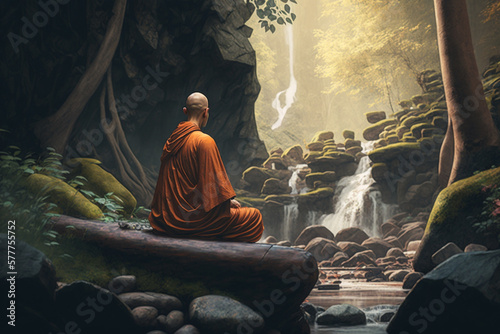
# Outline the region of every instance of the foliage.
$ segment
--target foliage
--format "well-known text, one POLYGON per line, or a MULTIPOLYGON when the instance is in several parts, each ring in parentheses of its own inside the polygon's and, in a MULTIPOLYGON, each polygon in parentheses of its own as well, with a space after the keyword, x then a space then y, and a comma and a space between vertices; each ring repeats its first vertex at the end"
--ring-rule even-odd
POLYGON ((500 241, 500 187, 495 184, 493 185, 487 185, 482 188, 482 192, 486 193, 487 196, 483 203, 483 210, 480 217, 477 222, 473 225, 477 230, 478 232, 488 234, 497 234, 500 241))
POLYGON ((296 14, 292 12, 291 7, 289 3, 297 4, 296 0, 249 0, 257 7, 256 13, 260 20, 259 21, 261 28, 264 28, 266 32, 270 30, 273 34, 276 30, 275 22, 280 25, 291 24, 296 18, 296 14))

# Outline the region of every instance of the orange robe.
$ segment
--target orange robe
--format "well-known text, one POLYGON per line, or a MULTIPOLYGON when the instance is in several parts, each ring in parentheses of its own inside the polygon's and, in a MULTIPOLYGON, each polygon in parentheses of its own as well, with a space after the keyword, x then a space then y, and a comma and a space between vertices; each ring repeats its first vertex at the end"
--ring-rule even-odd
POLYGON ((262 214, 255 208, 230 208, 230 200, 236 195, 231 185, 215 142, 209 135, 203 133, 197 125, 191 122, 181 122, 164 145, 161 161, 161 166, 149 217, 149 222, 154 229, 165 233, 169 236, 215 240, 226 240, 248 242, 256 242, 261 238, 263 230, 262 214))

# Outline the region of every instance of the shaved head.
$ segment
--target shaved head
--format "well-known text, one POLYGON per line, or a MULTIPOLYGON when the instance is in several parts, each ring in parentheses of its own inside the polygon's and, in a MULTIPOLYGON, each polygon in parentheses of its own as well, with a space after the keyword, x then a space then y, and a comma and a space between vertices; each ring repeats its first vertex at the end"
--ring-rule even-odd
POLYGON ((208 108, 208 100, 205 95, 202 94, 202 93, 196 92, 188 96, 187 100, 186 101, 186 108, 188 116, 197 116, 207 108, 208 108))

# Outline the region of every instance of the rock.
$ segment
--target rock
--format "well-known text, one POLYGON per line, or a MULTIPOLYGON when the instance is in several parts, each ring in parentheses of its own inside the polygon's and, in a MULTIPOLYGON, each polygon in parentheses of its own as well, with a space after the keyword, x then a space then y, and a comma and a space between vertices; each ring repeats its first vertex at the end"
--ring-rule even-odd
POLYGON ((272 149, 269 153, 269 155, 277 155, 281 156, 284 152, 282 148, 279 147, 277 148, 272 149))
MULTIPOLYGON (((309 151, 315 152, 322 151, 325 145, 325 143, 320 141, 316 141, 314 142, 308 143, 306 146, 309 151)), ((306 161, 307 163, 307 159, 305 159, 306 161)))
POLYGON ((488 250, 485 246, 478 244, 470 244, 465 247, 464 252, 473 252, 482 251, 486 251, 488 250))
POLYGON ((284 240, 279 242, 276 244, 279 246, 289 247, 292 246, 292 243, 288 240, 284 240))
POLYGON ((349 260, 349 256, 346 253, 342 252, 337 252, 330 261, 330 265, 333 267, 337 267, 341 265, 344 262, 348 260, 349 260))
POLYGON ((316 259, 319 262, 330 259, 338 252, 342 251, 335 243, 334 241, 325 238, 317 237, 309 242, 306 247, 305 250, 311 253, 316 259))
POLYGON ((390 236, 383 239, 385 241, 391 245, 391 248, 398 248, 403 249, 404 247, 404 245, 402 245, 397 237, 393 236, 390 236))
POLYGON ((417 227, 418 228, 408 229, 402 229, 398 235, 398 239, 401 244, 405 245, 409 242, 417 240, 420 240, 424 234, 424 229, 417 227))
POLYGON ((375 253, 371 250, 364 250, 366 251, 362 251, 356 254, 362 255, 366 255, 371 258, 371 259, 375 261, 377 258, 375 253))
POLYGON ((336 238, 337 242, 346 241, 354 242, 360 244, 361 244, 370 237, 361 229, 356 227, 350 227, 341 230, 337 233, 336 238))
POLYGON ((404 252, 399 248, 392 248, 387 251, 386 256, 392 256, 398 258, 396 257, 404 256, 404 252))
POLYGON ((140 306, 151 306, 156 308, 160 314, 164 314, 165 315, 169 313, 173 310, 182 310, 182 304, 180 300, 176 297, 164 294, 152 292, 131 292, 129 293, 125 293, 118 295, 119 299, 132 309, 134 309, 140 306))
POLYGON ((324 141, 334 139, 334 135, 333 132, 329 131, 318 131, 314 136, 311 141, 312 142, 324 141))
POLYGON ((416 251, 418 248, 421 242, 420 240, 414 240, 409 242, 406 248, 407 251, 416 251))
POLYGON ((292 172, 288 170, 276 170, 268 169, 260 167, 251 167, 244 171, 242 177, 244 181, 248 183, 248 190, 255 193, 259 193, 260 192, 265 181, 270 178, 273 178, 281 180, 287 180, 292 176, 292 172))
POLYGON ((334 305, 330 307, 325 311, 317 316, 316 322, 321 325, 336 325, 349 326, 362 325, 366 324, 366 317, 365 313, 358 308, 352 305, 348 304, 343 304, 339 305, 334 305))
POLYGON ((340 152, 327 152, 324 156, 316 158, 316 159, 308 164, 312 172, 316 173, 317 172, 336 171, 338 175, 339 170, 339 166, 350 162, 354 162, 355 158, 351 155, 346 153, 340 152))
POLYGON ((199 297, 193 300, 189 307, 189 316, 191 323, 203 332, 212 333, 241 333, 246 326, 253 332, 258 332, 264 328, 264 319, 258 314, 248 307, 228 297, 213 295, 206 295, 208 296, 199 297))
POLYGON ((366 254, 356 253, 356 254, 352 256, 349 260, 342 262, 341 265, 343 267, 356 267, 360 266, 369 265, 376 266, 376 262, 369 256, 366 254))
POLYGON ((363 147, 357 146, 353 146, 355 147, 351 147, 346 149, 346 153, 351 155, 355 156, 359 153, 361 153, 363 149, 361 148, 363 147))
POLYGON ((173 334, 200 334, 200 333, 197 328, 192 325, 189 325, 189 324, 182 327, 173 334))
POLYGON ((87 180, 81 188, 81 189, 94 192, 98 196, 103 197, 110 192, 114 194, 110 197, 117 201, 123 207, 123 211, 129 214, 133 212, 137 205, 137 201, 130 191, 123 185, 110 173, 106 171, 100 166, 101 162, 99 160, 86 158, 75 158, 68 161, 66 164, 72 168, 71 173, 68 178, 69 180, 78 175, 85 177, 87 180))
POLYGON ((286 170, 288 166, 280 156, 270 156, 262 165, 263 168, 269 169, 286 170))
POLYGON ((373 238, 366 239, 361 245, 366 247, 374 252, 378 258, 384 257, 389 249, 393 248, 393 245, 384 240, 380 239, 381 238, 371 237, 373 238))
POLYGON ((489 249, 494 249, 498 248, 498 239, 494 236, 478 232, 477 228, 473 226, 476 221, 466 218, 471 217, 479 216, 483 210, 484 205, 483 203, 488 194, 482 191, 483 185, 500 184, 500 168, 487 170, 468 178, 456 182, 452 184, 439 193, 432 210, 425 233, 419 248, 416 253, 413 264, 416 271, 426 273, 433 269, 435 265, 432 260, 432 255, 447 243, 452 242, 456 244, 459 248, 464 248, 471 243, 479 243, 484 245, 489 249))
POLYGON ((180 311, 175 310, 166 315, 167 316, 163 315, 158 316, 157 321, 158 324, 160 328, 164 330, 168 333, 172 333, 176 331, 181 328, 184 324, 185 323, 184 314, 180 311))
POLYGON ((134 317, 129 307, 125 304, 113 293, 100 287, 84 281, 76 281, 62 287, 56 291, 56 303, 58 311, 64 318, 68 322, 74 322, 78 328, 83 333, 137 333, 138 329, 135 323, 134 317), (110 319, 119 319, 119 321, 110 321, 110 319))
MULTIPOLYGON (((48 333, 52 331, 57 334, 64 329, 64 322, 59 315, 56 308, 54 297, 55 290, 57 286, 55 269, 51 261, 42 252, 19 239, 15 240, 15 250, 8 246, 14 246, 11 235, 0 233, 0 249, 3 259, 0 263, 0 287, 4 295, 2 305, 7 309, 11 300, 15 301, 15 320, 16 329, 12 333, 48 333), (14 251, 15 261, 15 267, 17 274, 14 281, 7 273, 12 271, 8 266, 7 256, 9 255, 8 251, 14 251), (15 282, 15 296, 8 297, 12 281, 15 282)), ((11 322, 10 311, 4 311, 3 320, 4 333, 6 333, 7 322, 11 322)), ((6 233, 9 226, 16 226, 6 221, 2 222, 6 233)), ((17 230, 22 226, 23 222, 17 221, 17 230)))
POLYGON ((435 265, 438 265, 455 255, 463 252, 458 246, 451 242, 444 246, 435 253, 432 256, 432 260, 435 265))
POLYGON ((364 114, 366 117, 368 122, 372 124, 374 124, 381 121, 386 119, 386 113, 383 111, 371 111, 373 112, 368 112, 364 114))
POLYGON ((423 273, 415 272, 410 272, 405 276, 403 280, 403 284, 402 288, 405 289, 412 289, 419 280, 424 276, 423 273))
POLYGON ((387 257, 380 258, 376 260, 376 263, 381 266, 385 266, 392 265, 396 262, 396 258, 393 256, 385 256, 387 257))
POLYGON ((375 163, 391 162, 399 157, 409 159, 411 154, 420 154, 421 152, 420 143, 397 143, 395 144, 387 145, 387 146, 376 149, 368 153, 369 158, 375 163))
POLYGON ((299 212, 301 208, 308 208, 309 210, 313 210, 325 212, 330 212, 332 205, 332 199, 334 194, 334 190, 329 187, 322 187, 308 192, 304 194, 300 194, 297 198, 297 202, 299 206, 299 212))
POLYGON ((407 274, 408 276, 409 272, 408 270, 396 270, 396 271, 392 273, 389 277, 389 281, 393 281, 402 282, 406 276, 407 274))
POLYGON ((401 230, 401 228, 395 224, 389 221, 381 225, 381 230, 384 238, 388 237, 389 236, 397 236, 401 230))
POLYGON ((395 314, 395 312, 384 312, 380 317, 380 321, 381 323, 385 323, 390 322, 392 318, 395 314))
POLYGON ((388 177, 389 177, 389 171, 388 167, 386 163, 375 163, 377 164, 373 164, 371 172, 372 178, 376 181, 380 183, 381 182, 386 182, 388 177))
POLYGON ((145 334, 167 334, 166 332, 159 330, 152 330, 154 331, 150 331, 145 334))
POLYGON ((264 194, 270 195, 271 194, 288 194, 293 190, 289 186, 287 182, 274 178, 270 178, 265 181, 261 190, 261 193, 264 194))
POLYGON ((266 237, 262 242, 264 243, 271 244, 275 244, 279 241, 273 236, 270 236, 266 237))
POLYGON ((264 198, 264 200, 265 202, 270 201, 276 202, 284 205, 288 205, 294 203, 294 197, 288 194, 281 194, 277 195, 269 195, 264 198))
POLYGON ((455 333, 459 334, 474 333, 497 333, 500 323, 500 291, 499 287, 500 257, 500 250, 495 251, 463 253, 451 258, 424 276, 411 290, 387 328, 388 334, 411 333, 455 333))
POLYGON ((133 309, 132 312, 135 322, 137 326, 143 329, 152 329, 157 326, 157 321, 158 311, 156 308, 149 306, 140 306, 133 309))
POLYGON ((363 133, 363 136, 365 140, 371 141, 379 139, 379 134, 383 131, 385 127, 390 125, 397 124, 397 121, 394 119, 386 119, 380 121, 365 129, 363 133))
POLYGON ((334 235, 328 228, 322 225, 313 225, 305 228, 300 234, 295 241, 294 245, 308 245, 309 242, 315 238, 319 237, 324 238, 330 240, 335 240, 334 235))
POLYGON ((94 204, 81 193, 77 190, 65 182, 57 178, 42 174, 37 173, 29 176, 26 180, 26 186, 29 191, 40 195, 48 197, 48 201, 57 205, 57 207, 64 211, 62 213, 72 216, 81 217, 85 217, 89 219, 99 219, 103 217, 103 214, 99 207, 94 204))
POLYGON ((107 286, 109 290, 114 292, 115 293, 123 293, 135 291, 135 290, 137 286, 137 281, 135 276, 131 275, 121 275, 123 276, 118 276, 112 279, 107 285, 107 286))
POLYGON ((368 248, 360 245, 360 244, 353 242, 343 241, 337 243, 337 246, 341 248, 343 252, 347 254, 350 257, 359 252, 360 252, 368 250, 368 248))
POLYGON ((338 176, 337 178, 335 171, 325 171, 327 172, 323 172, 309 173, 305 178, 306 184, 309 188, 313 188, 314 186, 314 182, 318 181, 326 183, 332 183, 338 180, 338 176))
POLYGON ((348 130, 344 130, 342 133, 342 134, 345 140, 346 139, 353 139, 355 138, 355 134, 354 131, 348 130))
POLYGON ((301 146, 300 145, 296 145, 289 148, 283 152, 281 156, 286 166, 295 166, 299 164, 304 164, 305 162, 303 156, 303 150, 301 146))

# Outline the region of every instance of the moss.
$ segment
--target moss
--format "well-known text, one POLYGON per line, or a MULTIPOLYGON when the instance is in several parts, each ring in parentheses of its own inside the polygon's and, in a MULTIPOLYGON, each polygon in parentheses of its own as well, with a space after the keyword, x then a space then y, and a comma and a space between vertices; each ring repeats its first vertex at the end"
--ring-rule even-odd
POLYGON ((315 190, 313 190, 304 194, 302 194, 298 195, 299 199, 317 199, 322 198, 329 197, 333 196, 334 192, 333 188, 327 187, 322 187, 324 188, 319 188, 315 190))
POLYGON ((334 135, 332 131, 318 131, 314 136, 311 141, 311 142, 326 141, 324 140, 334 139, 334 135))
POLYGON ((67 215, 79 217, 85 217, 91 219, 99 219, 103 217, 103 213, 100 209, 74 188, 61 180, 50 176, 39 174, 31 174, 26 181, 26 186, 31 192, 48 196, 48 201, 57 205, 60 210, 67 215))
POLYGON ((351 147, 347 149, 346 148, 346 153, 352 155, 354 155, 354 157, 357 153, 362 152, 362 147, 358 146, 355 146, 351 147))
MULTIPOLYGON (((334 165, 349 162, 353 162, 354 160, 352 156, 346 153, 342 152, 335 151, 333 152, 329 152, 325 153, 323 157, 320 159, 331 161, 334 165)), ((317 161, 320 160, 319 158, 317 161)))
POLYGON ((238 200, 243 206, 252 207, 262 207, 265 201, 263 198, 259 198, 243 196, 244 197, 237 197, 236 200, 238 200))
POLYGON ((410 128, 414 125, 420 123, 422 123, 426 121, 425 117, 422 115, 420 116, 410 116, 406 118, 406 119, 402 121, 401 125, 405 127, 410 128))
POLYGON ((337 150, 337 146, 335 145, 326 145, 328 146, 324 146, 322 151, 324 152, 331 151, 335 151, 337 150))
POLYGON ((395 134, 391 134, 393 135, 388 135, 386 138, 386 142, 389 144, 393 144, 398 142, 399 141, 399 137, 395 134))
POLYGON ((394 119, 386 119, 380 121, 365 129, 363 133, 363 137, 367 140, 376 140, 381 132, 384 131, 385 127, 395 124, 398 122, 394 119))
POLYGON ((398 143, 389 145, 372 151, 368 153, 369 158, 375 163, 390 161, 396 158, 400 155, 406 158, 414 151, 420 151, 420 144, 416 143, 398 143))
POLYGON ((124 208, 124 212, 131 214, 137 205, 137 201, 127 188, 120 183, 114 176, 103 169, 99 165, 101 162, 95 159, 81 158, 70 159, 68 166, 75 166, 72 171, 72 176, 81 175, 83 176, 88 180, 81 189, 89 190, 102 197, 108 193, 112 192, 115 199, 119 199, 118 202, 124 208))
POLYGON ((446 115, 448 111, 440 109, 434 109, 434 108, 424 114, 423 116, 429 121, 430 121, 435 117, 441 117, 446 115))
POLYGON ((292 204, 294 201, 294 197, 290 195, 282 194, 280 195, 270 195, 264 198, 266 199, 262 200, 265 202, 270 201, 277 202, 285 205, 292 204))

